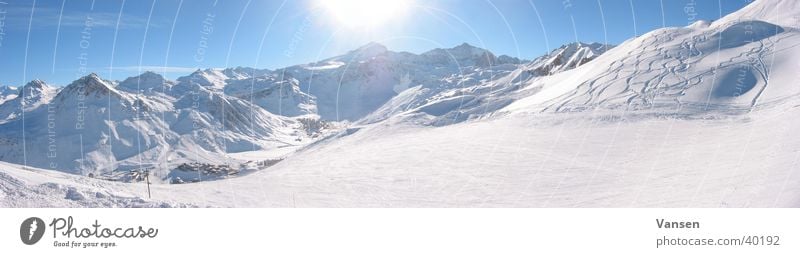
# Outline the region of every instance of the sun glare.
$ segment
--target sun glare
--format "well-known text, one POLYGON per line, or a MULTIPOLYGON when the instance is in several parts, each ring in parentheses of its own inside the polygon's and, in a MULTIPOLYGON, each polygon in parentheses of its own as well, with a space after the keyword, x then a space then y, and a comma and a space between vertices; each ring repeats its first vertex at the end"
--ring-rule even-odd
POLYGON ((391 22, 395 22, 404 17, 406 12, 410 5, 410 0, 318 0, 319 4, 334 21, 340 25, 353 29, 373 29, 391 22))

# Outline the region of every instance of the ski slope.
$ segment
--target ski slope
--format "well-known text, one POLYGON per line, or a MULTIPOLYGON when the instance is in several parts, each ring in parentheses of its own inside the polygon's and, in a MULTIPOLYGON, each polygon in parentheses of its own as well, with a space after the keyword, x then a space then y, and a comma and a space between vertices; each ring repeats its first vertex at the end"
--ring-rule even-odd
POLYGON ((612 114, 522 115, 482 122, 472 122, 437 128, 397 124, 383 124, 345 133, 290 155, 279 164, 249 175, 223 180, 181 185, 152 184, 153 200, 146 200, 145 184, 107 182, 51 171, 25 171, 15 165, 3 164, 0 171, 5 197, 0 202, 4 206, 162 206, 273 207, 795 207, 800 206, 800 180, 797 173, 800 139, 791 135, 800 128, 798 106, 790 106, 756 113, 758 117, 738 115, 710 120, 620 118, 612 114), (86 199, 75 200, 66 197, 69 187, 75 187, 86 199))
POLYGON ((796 79, 797 61, 800 57, 797 47, 800 41, 796 18, 800 12, 800 6, 794 1, 762 1, 754 2, 743 9, 714 22, 698 21, 688 27, 659 29, 629 40, 605 53, 588 65, 566 72, 543 78, 533 83, 542 90, 535 95, 516 102, 507 107, 507 111, 529 111, 564 112, 583 111, 595 109, 622 109, 632 111, 659 109, 659 111, 683 114, 696 114, 710 110, 741 111, 747 112, 755 108, 765 107, 797 96, 796 79))

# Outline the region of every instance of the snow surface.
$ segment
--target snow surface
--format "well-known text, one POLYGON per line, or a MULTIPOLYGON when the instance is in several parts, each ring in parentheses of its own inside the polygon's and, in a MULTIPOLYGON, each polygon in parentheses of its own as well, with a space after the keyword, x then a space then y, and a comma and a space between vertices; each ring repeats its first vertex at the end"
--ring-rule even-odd
MULTIPOLYGON (((800 35, 790 19, 775 19, 766 12, 762 16, 775 23, 752 19, 751 13, 762 6, 797 4, 793 1, 773 1, 764 0, 755 2, 743 9, 707 26, 692 25, 684 28, 666 28, 653 31, 617 46, 587 65, 573 70, 542 78, 534 83, 540 92, 509 105, 504 111, 533 111, 566 112, 600 109, 651 110, 661 108, 666 112, 677 112, 685 114, 700 113, 715 109, 747 111, 777 103, 797 94, 796 81, 797 62, 800 52, 796 50, 800 35)), ((797 8, 784 11, 800 12, 797 8)))
POLYGON ((646 119, 610 114, 523 115, 483 122, 466 123, 436 128, 398 124, 383 124, 346 133, 293 154, 275 166, 246 176, 224 180, 182 185, 152 184, 153 200, 139 201, 146 198, 144 184, 113 183, 50 171, 32 172, 20 169, 18 165, 3 165, 0 169, 2 184, 9 188, 0 206, 23 206, 30 201, 42 201, 42 206, 107 206, 122 201, 153 205, 164 203, 171 205, 246 207, 262 206, 275 207, 607 207, 797 207, 800 203, 800 182, 795 175, 800 142, 793 134, 800 125, 793 121, 800 117, 796 105, 757 113, 757 117, 733 116, 708 120, 690 120, 674 118, 646 119), (47 183, 77 187, 87 197, 82 202, 65 199, 66 190, 36 192, 47 183), (92 192, 100 192, 115 200, 95 199, 92 192), (22 190, 31 196, 24 198, 13 197, 22 190))

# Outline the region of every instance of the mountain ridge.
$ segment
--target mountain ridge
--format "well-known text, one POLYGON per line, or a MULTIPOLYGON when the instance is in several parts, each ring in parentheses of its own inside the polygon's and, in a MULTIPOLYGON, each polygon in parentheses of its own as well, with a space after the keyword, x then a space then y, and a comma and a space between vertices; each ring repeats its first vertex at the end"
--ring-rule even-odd
POLYGON ((307 127, 316 122, 357 121, 366 117, 372 122, 388 119, 390 113, 396 114, 408 111, 440 116, 429 122, 433 124, 455 116, 466 117, 483 113, 482 104, 490 97, 480 93, 471 96, 473 107, 452 105, 451 93, 467 90, 485 91, 481 85, 504 76, 523 66, 518 59, 508 57, 498 58, 489 51, 465 43, 451 48, 432 50, 422 54, 389 51, 385 46, 373 42, 347 53, 312 64, 297 65, 275 70, 240 67, 220 69, 199 69, 174 81, 166 79, 160 74, 150 71, 119 81, 106 80, 94 73, 81 77, 64 87, 56 89, 39 80, 32 81, 20 89, 45 93, 29 94, 25 98, 38 97, 26 106, 26 141, 20 141, 15 138, 20 127, 20 105, 12 103, 22 98, 12 99, 0 106, 0 111, 6 110, 5 119, 0 128, 5 131, 0 137, 11 143, 0 146, 0 158, 14 162, 22 161, 19 144, 26 144, 27 149, 45 153, 51 148, 57 149, 69 142, 83 142, 82 156, 76 151, 53 158, 29 158, 28 164, 43 168, 57 162, 57 169, 70 172, 84 173, 88 170, 112 171, 121 167, 133 167, 137 163, 160 163, 167 159, 193 159, 190 149, 196 149, 200 158, 244 151, 263 149, 279 145, 292 146, 305 144, 330 125, 307 127), (418 90, 424 93, 388 104, 397 95, 418 90), (47 130, 47 124, 58 126, 58 131, 47 130), (47 104, 55 108, 32 108, 47 104), (472 108, 468 115, 460 108, 472 108), (371 115, 380 108, 388 110, 371 115))

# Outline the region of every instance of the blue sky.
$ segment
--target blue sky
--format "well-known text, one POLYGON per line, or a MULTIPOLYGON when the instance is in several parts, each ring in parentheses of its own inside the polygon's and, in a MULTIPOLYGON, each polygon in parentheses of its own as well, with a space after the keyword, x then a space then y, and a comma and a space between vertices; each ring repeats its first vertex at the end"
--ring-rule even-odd
POLYGON ((435 48, 453 47, 464 42, 491 50, 495 53, 531 59, 563 44, 574 41, 619 43, 630 38, 664 26, 683 26, 698 19, 715 20, 746 5, 746 0, 577 0, 413 0, 403 13, 375 28, 351 28, 338 23, 329 10, 319 5, 320 0, 183 0, 12 0, 0 0, 0 84, 17 86, 33 79, 40 79, 62 86, 89 72, 94 72, 106 78, 122 79, 150 69, 172 78, 190 73, 193 69, 243 66, 273 69, 310 62, 344 53, 372 41, 382 43, 392 50, 418 53, 435 48))

